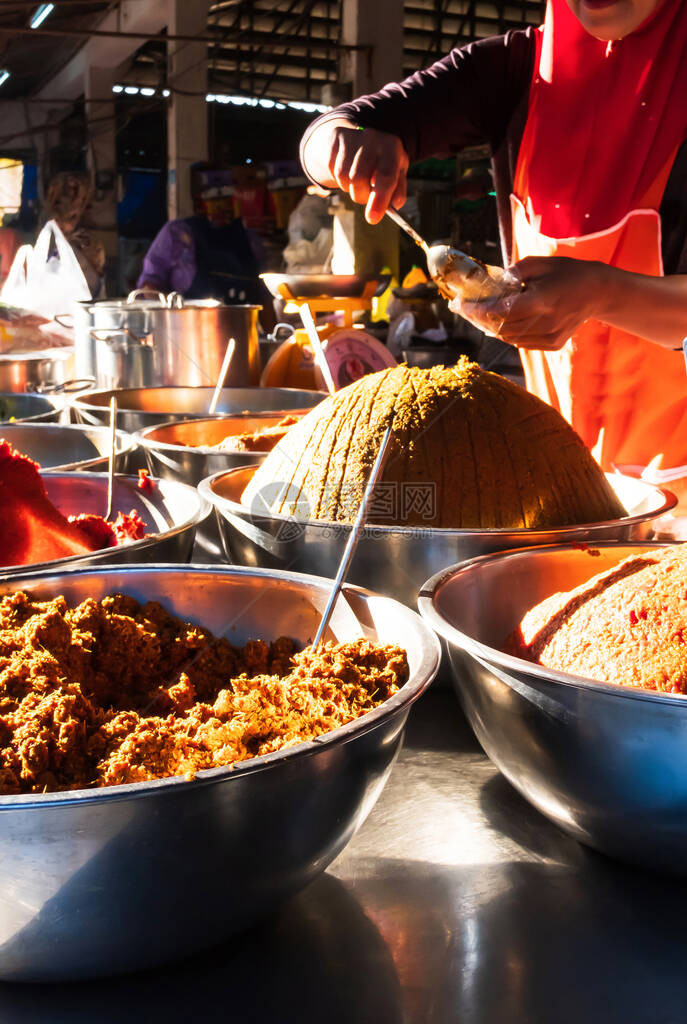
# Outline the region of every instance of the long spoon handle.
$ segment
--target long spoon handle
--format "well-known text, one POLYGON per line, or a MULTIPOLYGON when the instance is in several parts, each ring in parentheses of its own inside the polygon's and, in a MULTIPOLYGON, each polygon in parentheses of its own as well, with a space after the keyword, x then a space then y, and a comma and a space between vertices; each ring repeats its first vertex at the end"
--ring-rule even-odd
POLYGON ((299 308, 300 316, 312 347, 315 361, 321 372, 330 395, 335 393, 336 387, 315 323, 312 313, 308 304, 304 303, 299 308))
POLYGON ((405 233, 409 235, 416 244, 426 253, 429 251, 429 247, 425 240, 418 233, 393 206, 389 206, 386 211, 386 215, 396 223, 405 233))
POLYGON ((220 373, 208 410, 209 415, 215 414, 220 395, 225 383, 234 354, 236 345, 235 339, 231 337, 228 342, 220 371, 220 373))
POLYGON ((313 650, 319 645, 330 621, 334 606, 348 571, 367 520, 368 506, 375 486, 383 470, 387 449, 391 434, 390 425, 386 430, 376 459, 371 471, 355 522, 349 536, 339 568, 321 621, 312 645, 313 650))
POLYGON ((105 519, 109 521, 112 515, 114 491, 114 483, 116 452, 116 435, 117 413, 117 398, 113 395, 110 401, 110 448, 108 466, 108 478, 107 509, 105 519))

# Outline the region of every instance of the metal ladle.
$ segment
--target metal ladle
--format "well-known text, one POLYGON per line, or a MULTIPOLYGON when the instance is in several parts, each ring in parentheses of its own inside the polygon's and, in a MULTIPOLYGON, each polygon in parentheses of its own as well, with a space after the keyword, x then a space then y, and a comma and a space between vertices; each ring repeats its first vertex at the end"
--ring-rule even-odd
POLYGON ((499 298, 522 291, 525 285, 503 268, 488 265, 451 246, 445 245, 429 246, 419 234, 402 216, 395 208, 390 206, 386 211, 386 215, 396 223, 425 253, 429 274, 443 296, 449 300, 457 298, 468 301, 486 301, 499 298))

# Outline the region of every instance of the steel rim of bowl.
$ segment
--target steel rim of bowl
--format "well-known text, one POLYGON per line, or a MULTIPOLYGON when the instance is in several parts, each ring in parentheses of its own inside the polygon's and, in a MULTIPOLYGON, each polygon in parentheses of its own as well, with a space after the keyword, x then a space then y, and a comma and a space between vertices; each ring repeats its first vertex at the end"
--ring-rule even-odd
MULTIPOLYGON (((465 528, 368 524, 361 537, 410 536, 421 536, 429 532, 442 537, 453 535, 469 538, 486 535, 491 536, 527 537, 535 535, 543 540, 535 546, 541 546, 545 543, 543 539, 549 536, 556 541, 563 537, 585 531, 608 529, 620 525, 630 527, 658 518, 674 508, 678 500, 673 492, 653 484, 647 484, 663 497, 663 504, 656 510, 606 521, 578 524, 546 529, 528 528, 465 528)), ((248 506, 217 494, 212 487, 220 479, 234 473, 245 472, 251 469, 255 471, 261 466, 256 463, 235 469, 219 471, 201 481, 198 486, 199 493, 221 512, 225 509, 236 515, 267 519, 282 523, 299 523, 311 528, 329 531, 336 529, 346 533, 352 528, 351 524, 328 520, 302 519, 289 514, 265 511, 254 511, 248 506)))
MULTIPOLYGON (((83 409, 89 411, 107 411, 110 397, 114 396, 118 397, 122 392, 133 393, 150 393, 160 390, 171 391, 205 390, 210 396, 214 390, 213 386, 205 385, 195 386, 175 385, 158 387, 105 389, 96 389, 82 394, 72 399, 71 403, 75 409, 83 409), (96 396, 103 399, 102 404, 90 402, 87 400, 96 396)), ((290 394, 304 392, 308 389, 290 388, 265 388, 258 386, 248 386, 244 387, 231 385, 222 389, 222 393, 227 393, 230 397, 233 390, 261 392, 272 391, 278 391, 290 394)), ((118 400, 118 413, 151 413, 163 417, 167 415, 174 416, 178 415, 181 410, 151 410, 138 407, 128 407, 123 405, 118 400)), ((327 396, 327 392, 310 391, 306 393, 321 396, 320 400, 324 400, 327 396)), ((246 411, 244 407, 236 413, 226 413, 217 415, 239 415, 246 411)), ((254 413, 263 410, 253 410, 254 413)), ((209 418, 205 416, 200 418, 209 418)))
MULTIPOLYGON (((57 804, 62 806, 144 797, 151 790, 186 788, 193 785, 205 785, 265 770, 278 763, 315 755, 322 749, 348 742, 370 731, 383 719, 410 706, 429 686, 438 671, 441 658, 441 646, 438 639, 420 618, 419 623, 427 629, 427 644, 423 645, 422 660, 415 674, 417 678, 404 684, 397 693, 366 714, 312 740, 281 750, 230 765, 201 770, 190 780, 181 775, 155 780, 91 789, 71 790, 53 793, 0 795, 0 811, 57 804)), ((169 574, 183 572, 215 575, 219 577, 256 577, 315 584, 325 593, 331 588, 331 580, 309 574, 236 566, 212 566, 197 564, 158 563, 145 565, 111 564, 103 571, 75 566, 63 571, 44 574, 26 573, 6 581, 0 578, 0 584, 9 583, 18 589, 21 582, 50 584, 52 576, 107 575, 109 571, 126 574, 169 574)), ((407 614, 417 616, 416 612, 387 597, 361 587, 345 584, 341 592, 355 592, 398 605, 407 614)))
MULTIPOLYGON (((217 414, 213 416, 208 416, 179 420, 172 424, 167 421, 162 421, 136 431, 130 435, 137 444, 148 451, 193 452, 208 456, 234 454, 243 454, 254 458, 260 454, 256 452, 232 453, 217 450, 216 446, 200 445, 182 445, 169 442, 163 442, 153 439, 149 435, 160 428, 173 426, 177 429, 185 425, 226 420, 243 420, 248 421, 258 418, 269 418, 273 410, 257 410, 250 412, 217 414)), ((283 414, 283 418, 295 412, 301 412, 301 410, 288 410, 277 410, 283 414)), ((265 457, 270 452, 264 452, 265 457)), ((306 413, 312 410, 305 410, 306 413)))
POLYGON ((296 297, 313 299, 318 298, 361 298, 368 283, 372 281, 379 282, 374 297, 378 297, 388 287, 392 274, 323 274, 267 272, 259 275, 273 298, 281 298, 280 286, 283 285, 296 297), (298 296, 297 289, 304 287, 309 294, 298 296), (337 285, 332 284, 334 280, 339 281, 337 285), (272 282, 272 286, 268 283, 268 279, 272 282))
MULTIPOLYGON (((41 422, 48 423, 50 422, 44 418, 54 415, 60 416, 62 410, 58 407, 53 407, 52 410, 46 409, 43 413, 38 413, 25 417, 13 417, 9 419, 0 420, 0 428, 3 429, 8 426, 18 426, 40 424, 41 422)), ((58 422, 53 425, 60 425, 58 422)))
MULTIPOLYGON (((212 510, 210 503, 198 493, 196 488, 178 481, 170 481, 150 476, 151 481, 158 486, 186 487, 190 492, 195 492, 198 498, 198 508, 196 513, 181 523, 169 529, 121 546, 98 549, 78 556, 71 556, 47 562, 18 566, 0 566, 0 584, 14 582, 17 576, 50 574, 64 566, 64 572, 79 569, 78 561, 98 561, 110 557, 117 547, 125 547, 126 551, 140 551, 148 547, 153 547, 161 540, 166 541, 194 526, 198 528, 209 516, 212 510)), ((88 473, 79 473, 78 477, 79 481, 91 479, 106 480, 108 474, 88 473)), ((136 485, 138 477, 117 474, 117 479, 129 482, 136 485)), ((62 475, 69 477, 75 474, 55 471, 50 472, 45 474, 54 477, 62 475)), ((108 562, 108 567, 115 565, 108 562)), ((82 570, 87 571, 82 565, 82 570)))
MULTIPOLYGON (((106 450, 101 454, 88 459, 46 468, 41 468, 41 472, 48 473, 56 473, 80 471, 87 471, 92 466, 109 458, 106 450)), ((37 423, 30 425, 32 429, 38 428, 43 429, 85 433, 104 431, 102 437, 109 438, 110 432, 108 427, 87 426, 79 424, 37 423)), ((133 452, 138 444, 137 440, 132 433, 117 429, 117 438, 121 445, 116 452, 116 457, 120 458, 133 452)), ((22 428, 26 422, 5 422, 0 425, 2 429, 15 427, 22 428)))
MULTIPOLYGON (((495 666, 513 672, 532 676, 545 683, 562 685, 566 687, 609 694, 626 699, 646 701, 666 705, 687 707, 687 695, 673 695, 636 687, 627 687, 549 668, 503 652, 480 641, 451 624, 436 607, 435 602, 440 589, 455 578, 471 571, 483 564, 518 556, 526 557, 538 552, 570 551, 570 545, 539 545, 483 555, 453 565, 434 574, 420 589, 417 602, 420 615, 438 636, 474 657, 489 669, 495 666)), ((629 542, 607 541, 593 546, 606 549, 635 547, 639 550, 673 547, 675 542, 646 542, 633 545, 629 542)))
POLYGON ((82 303, 88 314, 103 312, 111 313, 120 312, 136 312, 161 311, 178 313, 190 310, 218 310, 222 309, 241 310, 251 309, 260 310, 264 307, 259 304, 243 303, 231 304, 212 299, 184 300, 184 304, 179 306, 171 306, 161 303, 159 299, 136 299, 129 302, 125 300, 113 301, 105 299, 94 302, 90 300, 82 303))

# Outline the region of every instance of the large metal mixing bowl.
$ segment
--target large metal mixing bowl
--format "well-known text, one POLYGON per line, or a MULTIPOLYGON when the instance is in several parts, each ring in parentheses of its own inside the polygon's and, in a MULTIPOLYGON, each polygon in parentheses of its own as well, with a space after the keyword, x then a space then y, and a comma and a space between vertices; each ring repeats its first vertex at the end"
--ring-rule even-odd
POLYGON ((58 405, 49 398, 42 395, 5 392, 0 392, 0 424, 9 422, 14 423, 37 422, 57 422, 60 418, 62 410, 61 398, 58 405))
MULTIPOLYGON (((141 388, 91 391, 74 398, 72 407, 79 422, 97 424, 108 423, 110 398, 115 395, 118 401, 118 427, 132 433, 152 425, 191 418, 206 417, 214 391, 212 387, 153 387, 141 388)), ((222 389, 216 412, 224 415, 277 410, 311 409, 326 397, 325 393, 299 389, 277 388, 229 388, 222 389)))
MULTIPOLYGON (((157 561, 186 562, 191 556, 196 530, 210 513, 210 506, 192 487, 173 481, 156 481, 153 491, 139 489, 137 477, 117 476, 115 480, 112 514, 138 512, 151 535, 141 540, 111 548, 101 549, 86 554, 23 566, 0 566, 0 578, 5 579, 28 572, 45 572, 79 566, 153 562, 157 561)), ((107 474, 83 473, 48 473, 41 475, 49 498, 64 516, 86 513, 104 515, 107 507, 107 474)))
POLYGON ((215 473, 238 467, 245 467, 264 460, 268 453, 219 451, 215 446, 227 437, 248 433, 275 426, 289 413, 306 413, 308 409, 301 409, 201 418, 154 425, 136 433, 135 439, 144 451, 149 467, 154 474, 164 479, 175 479, 197 486, 202 479, 215 473))
MULTIPOLYGON (((416 614, 389 599, 346 586, 345 599, 332 621, 332 634, 339 642, 360 636, 357 618, 369 638, 402 645, 409 655, 410 679, 398 694, 368 714, 314 741, 228 767, 201 772, 191 782, 182 777, 101 789, 0 798, 0 979, 55 980, 139 970, 212 945, 263 917, 284 898, 310 882, 341 851, 372 808, 385 783, 400 745, 409 708, 430 683, 439 663, 439 642, 416 614)), ((63 594, 71 603, 119 592, 162 603, 169 610, 235 642, 288 635, 305 644, 313 636, 329 592, 331 582, 311 577, 227 568, 145 566, 22 577, 0 587, 0 594, 22 588, 46 597, 63 594)))
MULTIPOLYGON (((672 494, 638 480, 618 475, 609 475, 609 480, 630 515, 617 520, 549 530, 490 530, 367 526, 360 541, 348 577, 354 583, 376 589, 414 608, 419 589, 428 577, 447 566, 482 554, 514 548, 566 541, 595 544, 599 540, 642 540, 652 537, 652 521, 675 506, 676 500, 672 494)), ((227 558, 239 564, 262 566, 335 576, 351 526, 322 521, 302 520, 245 507, 241 502, 241 495, 254 471, 254 467, 216 475, 201 482, 198 491, 214 505, 227 558)))
POLYGON ((547 668, 501 653, 506 640, 528 609, 553 593, 571 589, 629 556, 664 545, 601 544, 591 551, 565 546, 552 546, 483 557, 438 573, 422 589, 418 604, 423 617, 447 643, 457 692, 471 726, 488 756, 522 795, 567 833, 611 856, 683 876, 687 871, 687 772, 687 698, 600 683, 547 668))
MULTIPOLYGON (((102 471, 107 469, 111 439, 110 430, 105 427, 85 427, 77 425, 60 425, 47 423, 7 424, 0 427, 0 436, 9 442, 13 447, 39 464, 43 470, 52 470, 60 472, 77 471, 102 471)), ((133 436, 117 430, 116 447, 116 471, 121 471, 125 468, 127 456, 137 446, 133 436)))

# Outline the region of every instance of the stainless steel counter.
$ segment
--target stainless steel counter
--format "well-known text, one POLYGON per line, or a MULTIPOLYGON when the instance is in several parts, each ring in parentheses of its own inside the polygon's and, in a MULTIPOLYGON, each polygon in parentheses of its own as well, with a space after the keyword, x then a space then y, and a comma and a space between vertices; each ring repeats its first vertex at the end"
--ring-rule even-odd
POLYGON ((242 1024, 552 1024, 677 1024, 687 1019, 687 973, 683 940, 687 885, 626 868, 585 849, 556 830, 513 791, 481 753, 451 693, 431 690, 411 713, 405 746, 389 783, 364 827, 326 874, 255 931, 198 958, 152 973, 75 986, 0 986, 0 1023, 119 1024, 123 1021, 173 1022, 238 1021, 242 1024))

